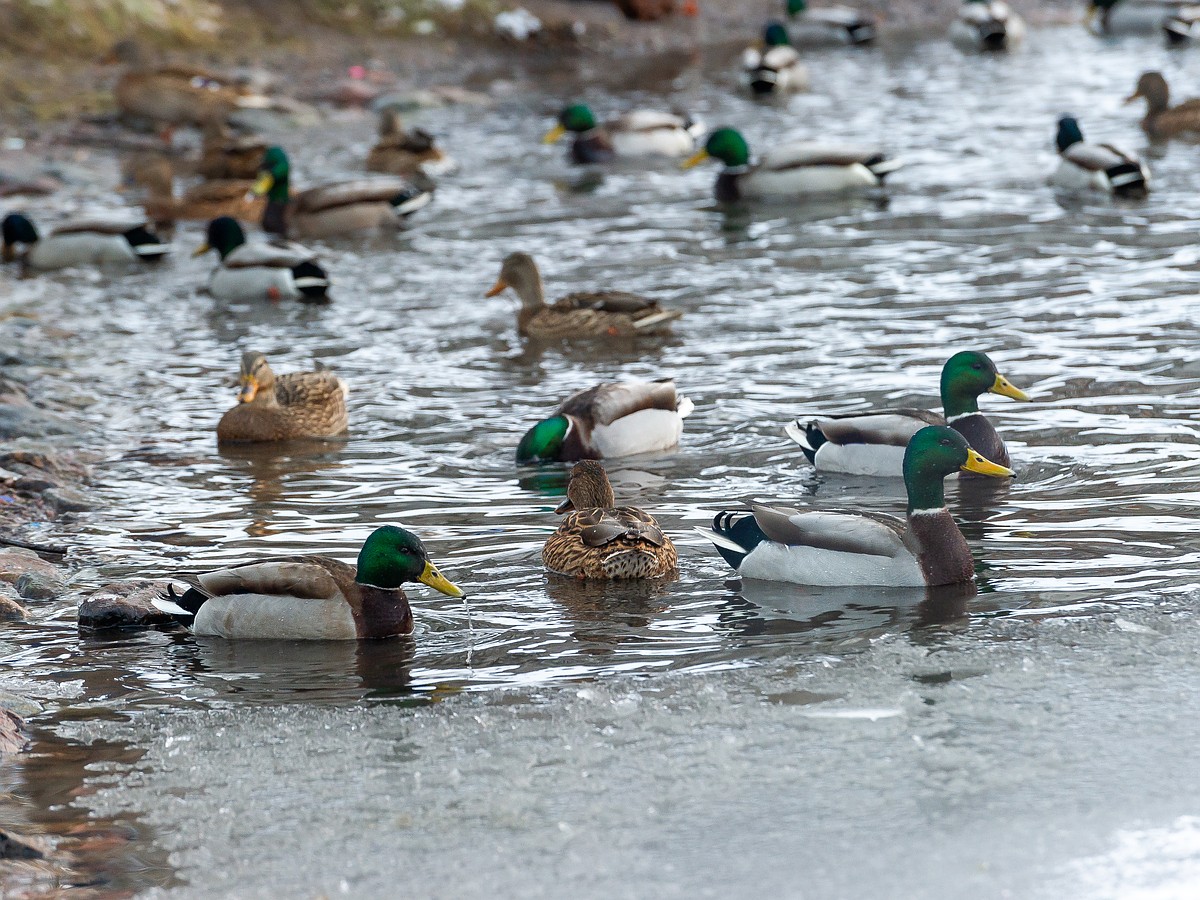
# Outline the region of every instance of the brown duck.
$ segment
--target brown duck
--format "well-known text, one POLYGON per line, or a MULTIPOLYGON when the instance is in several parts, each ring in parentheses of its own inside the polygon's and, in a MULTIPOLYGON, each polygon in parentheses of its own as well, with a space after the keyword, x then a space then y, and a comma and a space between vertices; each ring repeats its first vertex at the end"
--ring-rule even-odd
POLYGON ((126 178, 145 189, 147 194, 143 204, 148 219, 160 227, 167 227, 180 220, 210 221, 221 216, 228 216, 246 222, 257 222, 263 215, 267 200, 249 194, 254 184, 253 180, 235 179, 218 179, 202 182, 187 188, 180 197, 174 194, 174 171, 169 161, 160 157, 156 159, 134 159, 128 169, 126 178))
POLYGON ((561 298, 551 305, 546 305, 540 273, 532 257, 528 253, 518 252, 505 257, 498 280, 485 296, 493 297, 510 287, 518 296, 522 303, 517 317, 519 333, 524 336, 547 339, 626 337, 643 335, 658 336, 669 333, 672 322, 682 316, 682 311, 663 308, 654 300, 630 293, 618 291, 575 292, 561 298))
POLYGON ((240 403, 223 415, 217 427, 218 442, 261 442, 336 436, 345 431, 348 423, 346 408, 347 387, 341 379, 329 371, 284 374, 276 377, 262 354, 248 350, 242 357, 240 403))
POLYGON ((267 149, 266 143, 255 135, 237 135, 222 122, 212 122, 205 126, 200 158, 194 171, 202 178, 216 180, 230 179, 254 181, 257 177, 259 165, 267 149))
POLYGON ((447 169, 452 162, 435 144, 433 136, 420 129, 405 130, 399 114, 395 109, 389 108, 383 111, 380 118, 379 139, 368 155, 366 165, 368 171, 407 176, 419 174, 432 174, 447 169))
POLYGON ((1178 136, 1200 137, 1200 99, 1189 99, 1174 107, 1170 106, 1170 96, 1168 84, 1160 72, 1146 72, 1141 75, 1134 92, 1124 100, 1128 104, 1139 98, 1146 99, 1147 109, 1141 124, 1148 135, 1154 138, 1168 138, 1178 136))
POLYGON ((632 507, 616 507, 613 491, 603 466, 594 460, 585 460, 575 464, 567 489, 567 498, 555 511, 568 514, 543 548, 543 562, 550 571, 581 579, 630 579, 655 578, 675 574, 677 565, 677 551, 651 515, 632 507))

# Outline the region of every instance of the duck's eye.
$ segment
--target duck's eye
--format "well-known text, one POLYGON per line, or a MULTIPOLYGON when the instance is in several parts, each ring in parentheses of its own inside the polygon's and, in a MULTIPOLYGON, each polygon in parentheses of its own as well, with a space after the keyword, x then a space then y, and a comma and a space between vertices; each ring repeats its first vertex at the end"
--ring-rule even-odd
POLYGON ((941 446, 950 447, 953 443, 948 439, 945 438, 940 441, 941 446))

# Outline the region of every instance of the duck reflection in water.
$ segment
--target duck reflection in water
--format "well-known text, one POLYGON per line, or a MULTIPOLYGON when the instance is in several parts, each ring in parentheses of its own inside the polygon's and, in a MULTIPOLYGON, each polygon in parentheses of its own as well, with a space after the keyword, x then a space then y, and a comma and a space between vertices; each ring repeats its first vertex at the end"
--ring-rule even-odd
MULTIPOLYGON (((248 522, 245 527, 246 533, 253 536, 266 536, 278 533, 275 523, 281 510, 290 509, 290 503, 304 495, 304 491, 296 491, 292 479, 299 476, 308 480, 318 473, 328 473, 345 465, 339 456, 345 445, 344 440, 297 440, 278 443, 218 445, 218 453, 236 474, 251 479, 243 492, 247 501, 244 512, 248 522)), ((295 520, 287 518, 288 528, 295 520)))
POLYGON ((670 587, 676 580, 675 576, 654 579, 626 580, 617 582, 584 580, 549 574, 546 581, 546 593, 565 611, 572 621, 572 635, 586 651, 598 654, 612 654, 623 643, 646 640, 645 630, 669 608, 670 587))

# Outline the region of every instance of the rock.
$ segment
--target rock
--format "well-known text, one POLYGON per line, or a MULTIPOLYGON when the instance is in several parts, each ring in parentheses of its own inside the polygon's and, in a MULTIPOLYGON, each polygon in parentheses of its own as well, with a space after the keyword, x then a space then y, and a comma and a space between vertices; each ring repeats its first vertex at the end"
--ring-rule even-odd
POLYGON ((54 436, 78 436, 82 433, 80 428, 61 416, 30 406, 15 404, 0 405, 0 439, 12 439, 22 437, 44 438, 54 436))
POLYGON ((22 598, 28 600, 51 600, 65 592, 66 584, 61 578, 37 572, 26 572, 18 577, 15 585, 18 595, 22 598))
POLYGON ((44 857, 44 853, 27 840, 7 831, 0 831, 0 859, 40 859, 44 857))
POLYGON ((93 504, 82 492, 72 488, 59 486, 45 490, 42 494, 42 498, 59 513, 83 511, 92 508, 93 504))
POLYGON ((0 549, 0 581, 15 584, 21 576, 27 573, 37 574, 53 579, 60 578, 59 570, 57 566, 42 559, 33 551, 16 547, 0 549))
POLYGON ((653 21, 664 17, 672 13, 675 5, 674 0, 616 0, 616 5, 628 19, 642 21, 653 21))
MULTIPOLYGON (((28 741, 23 731, 23 720, 10 710, 0 708, 0 754, 12 754, 21 752, 26 748, 28 741)), ((6 858, 3 848, 3 832, 0 832, 0 858, 6 858)))
POLYGON ((27 611, 19 602, 4 594, 0 594, 0 621, 21 621, 27 618, 27 611))
POLYGON ((176 619, 152 606, 152 599, 166 592, 169 581, 125 581, 106 584, 85 598, 79 607, 78 626, 81 630, 128 629, 141 629, 174 624, 176 619))

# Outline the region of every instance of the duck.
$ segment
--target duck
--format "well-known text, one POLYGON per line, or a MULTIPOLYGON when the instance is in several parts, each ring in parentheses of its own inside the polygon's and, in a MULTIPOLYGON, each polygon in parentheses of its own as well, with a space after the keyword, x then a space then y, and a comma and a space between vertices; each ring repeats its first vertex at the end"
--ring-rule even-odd
POLYGON ((263 354, 248 350, 242 357, 240 375, 241 387, 238 404, 223 415, 217 426, 218 443, 267 442, 332 437, 345 431, 348 424, 346 408, 347 385, 330 371, 291 373, 276 377, 263 354))
POLYGON ((809 84, 808 72, 797 50, 790 44, 787 29, 777 21, 765 26, 762 49, 750 48, 743 52, 743 67, 746 72, 751 90, 757 95, 778 94, 807 89, 809 84))
POLYGON ((958 16, 950 26, 949 35, 950 41, 963 50, 997 52, 1014 50, 1023 39, 1026 29, 1024 21, 1002 0, 964 0, 959 9, 958 16))
POLYGON ((1090 0, 1084 24, 1096 34, 1103 36, 1117 36, 1139 34, 1153 34, 1167 29, 1169 20, 1186 5, 1182 0, 1090 0))
POLYGON ((806 142, 790 142, 768 150, 759 161, 752 163, 749 148, 743 136, 733 128, 719 128, 709 136, 703 148, 683 163, 683 168, 690 168, 710 158, 719 159, 726 167, 717 177, 714 194, 718 202, 727 203, 742 201, 792 201, 883 186, 886 175, 902 167, 902 162, 877 149, 806 142))
POLYGON ((253 187, 253 193, 268 198, 262 221, 263 231, 282 237, 319 238, 384 227, 399 227, 406 218, 430 202, 432 194, 397 176, 380 176, 332 183, 307 189, 293 196, 290 191, 290 162, 283 148, 274 145, 266 151, 260 164, 258 179, 253 187))
POLYGON ((613 458, 668 450, 677 446, 683 430, 683 421, 694 409, 693 402, 677 393, 674 381, 668 378, 650 382, 636 381, 602 383, 568 397, 551 417, 544 419, 529 429, 519 442, 516 455, 517 463, 568 462, 584 459, 613 458))
POLYGON ((1142 128, 1151 138, 1162 139, 1180 136, 1196 137, 1200 132, 1200 99, 1189 99, 1174 107, 1170 106, 1170 96, 1168 84, 1160 72, 1150 70, 1140 76, 1134 91, 1125 99, 1125 103, 1131 103, 1140 98, 1146 100, 1146 113, 1141 122, 1142 128))
POLYGON ((576 103, 564 107, 559 114, 557 124, 542 138, 545 144, 556 143, 569 132, 575 134, 570 153, 575 163, 586 164, 609 162, 619 158, 639 158, 659 156, 673 158, 683 157, 695 151, 698 136, 703 133, 703 126, 689 117, 675 113, 643 109, 633 110, 601 124, 597 123, 594 113, 584 104, 576 103))
POLYGON ((858 10, 842 6, 810 8, 806 0, 785 0, 785 8, 790 21, 788 30, 792 46, 811 47, 845 45, 861 46, 871 44, 876 36, 876 21, 873 17, 858 10))
POLYGON ((1148 194, 1149 170, 1135 155, 1109 144, 1092 144, 1085 142, 1078 121, 1069 115, 1059 118, 1056 140, 1060 163, 1051 177, 1051 184, 1067 190, 1095 189, 1124 198, 1143 198, 1148 194))
POLYGON ((627 292, 608 290, 569 293, 550 305, 546 304, 540 272, 533 258, 525 252, 513 252, 504 259, 498 279, 485 296, 494 297, 511 287, 522 303, 517 315, 518 332, 521 336, 549 340, 555 339, 660 336, 669 333, 672 323, 683 315, 682 311, 660 307, 657 301, 627 292))
POLYGON ((677 550, 653 517, 636 507, 616 507, 614 493, 603 465, 594 460, 582 460, 572 468, 566 491, 566 498, 554 511, 566 515, 553 535, 547 539, 542 552, 543 563, 549 571, 578 579, 616 580, 658 578, 675 574, 677 570, 677 550))
POLYGON ((297 244, 280 242, 249 244, 239 223, 231 217, 221 216, 209 221, 206 231, 206 240, 192 255, 199 256, 212 250, 218 253, 220 260, 209 281, 209 293, 218 299, 239 302, 267 299, 273 301, 288 299, 311 303, 328 303, 329 277, 312 252, 297 244))
POLYGON ((170 162, 162 157, 148 158, 138 156, 132 159, 126 173, 128 180, 146 190, 143 208, 147 217, 158 228, 169 229, 178 221, 207 221, 223 215, 246 221, 258 221, 264 213, 266 201, 249 193, 255 182, 241 179, 217 179, 200 182, 185 189, 182 195, 176 196, 174 189, 174 170, 170 162))
POLYGON ((979 351, 960 351, 949 358, 942 368, 940 387, 944 415, 917 409, 884 409, 855 414, 798 419, 786 426, 785 431, 801 448, 808 460, 819 470, 849 474, 889 477, 902 477, 905 449, 914 434, 929 425, 948 425, 963 435, 973 449, 1001 465, 1010 466, 1011 460, 1005 444, 988 419, 979 411, 978 398, 986 392, 1028 402, 1029 396, 1006 379, 987 355, 979 351))
POLYGON ((77 266, 113 263, 147 263, 159 260, 170 252, 170 245, 162 240, 143 217, 133 217, 126 213, 117 213, 65 222, 42 238, 30 218, 21 213, 8 213, 0 223, 0 236, 3 242, 1 258, 6 262, 18 261, 26 268, 45 271, 77 266))
POLYGON ((434 137, 420 129, 406 130, 403 126, 399 113, 394 107, 387 107, 380 114, 379 138, 368 154, 366 165, 368 171, 407 176, 420 175, 431 176, 453 171, 454 161, 435 145, 434 137))
POLYGON ((307 555, 271 558, 227 567, 186 579, 190 587, 180 595, 170 586, 166 594, 151 601, 156 608, 171 615, 197 635, 230 639, 279 640, 375 640, 411 635, 414 629, 413 613, 402 585, 420 582, 449 597, 462 598, 465 592, 444 577, 430 559, 425 546, 414 533, 398 526, 386 525, 374 530, 362 545, 355 567, 325 556, 307 555))
POLYGON ((195 173, 206 180, 233 180, 254 182, 258 175, 258 167, 268 148, 267 144, 259 136, 237 134, 223 122, 209 122, 203 127, 201 153, 195 167, 195 173))
POLYGON ((975 576, 970 548, 944 502, 944 477, 959 470, 993 478, 1010 478, 1014 472, 971 449, 963 435, 945 425, 929 425, 917 431, 908 441, 902 464, 908 502, 905 520, 872 512, 845 512, 752 504, 748 515, 723 510, 715 516, 710 529, 697 529, 739 574, 747 578, 824 586, 852 586, 931 587, 970 582, 975 576))

